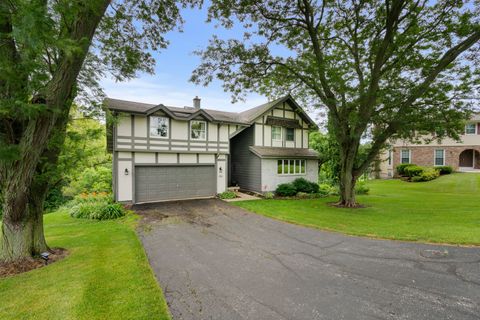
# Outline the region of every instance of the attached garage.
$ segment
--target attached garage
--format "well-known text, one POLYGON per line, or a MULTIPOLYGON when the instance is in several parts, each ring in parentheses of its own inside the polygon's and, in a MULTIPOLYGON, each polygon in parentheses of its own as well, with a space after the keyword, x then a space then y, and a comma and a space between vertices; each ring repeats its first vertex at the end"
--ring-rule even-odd
POLYGON ((189 165, 173 166, 135 166, 135 201, 136 203, 199 198, 214 197, 216 193, 216 173, 214 165, 189 165))

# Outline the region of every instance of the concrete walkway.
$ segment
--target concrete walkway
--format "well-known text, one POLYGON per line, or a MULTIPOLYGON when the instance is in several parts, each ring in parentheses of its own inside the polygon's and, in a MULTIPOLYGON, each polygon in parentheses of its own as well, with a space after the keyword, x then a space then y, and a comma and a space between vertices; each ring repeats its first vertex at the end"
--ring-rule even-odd
POLYGON ((162 287, 174 319, 263 319, 480 319, 480 249, 375 240, 321 231, 281 222, 250 213, 218 200, 201 200, 138 206, 134 209, 144 216, 139 232, 151 264, 162 287))

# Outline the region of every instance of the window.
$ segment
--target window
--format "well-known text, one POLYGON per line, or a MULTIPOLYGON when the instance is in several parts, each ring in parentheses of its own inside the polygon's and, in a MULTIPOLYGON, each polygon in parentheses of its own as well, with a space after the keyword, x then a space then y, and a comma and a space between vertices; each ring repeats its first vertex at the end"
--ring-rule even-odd
POLYGON ((286 131, 286 141, 294 141, 294 139, 295 129, 293 128, 287 128, 286 131))
POLYGON ((206 140, 206 122, 204 121, 191 121, 191 139, 196 140, 206 140))
POLYGON ((277 163, 277 173, 286 175, 303 174, 306 172, 305 166, 307 161, 298 159, 296 160, 278 160, 277 163))
POLYGON ((169 132, 169 119, 165 117, 153 116, 151 117, 150 118, 150 136, 168 138, 169 132))
POLYGON ((388 152, 388 164, 389 166, 392 165, 392 152, 391 148, 388 152))
POLYGON ((445 154, 444 149, 437 149, 436 148, 434 157, 435 157, 434 161, 434 165, 437 166, 443 166, 445 163, 445 154))
POLYGON ((476 124, 474 123, 468 123, 467 125, 466 123, 465 129, 465 133, 468 134, 476 134, 476 124))
POLYGON ((410 163, 411 161, 411 154, 409 149, 403 149, 405 150, 401 150, 401 163, 410 163))
POLYGON ((277 141, 281 141, 282 139, 282 128, 278 126, 272 126, 272 139, 277 141))

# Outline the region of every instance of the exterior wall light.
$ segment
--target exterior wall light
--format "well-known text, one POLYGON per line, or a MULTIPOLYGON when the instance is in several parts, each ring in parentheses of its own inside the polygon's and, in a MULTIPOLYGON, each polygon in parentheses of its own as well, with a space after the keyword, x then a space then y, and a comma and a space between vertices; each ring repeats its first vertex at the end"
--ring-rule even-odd
POLYGON ((223 172, 223 170, 221 166, 219 168, 219 173, 222 174, 223 172))
POLYGON ((124 173, 125 175, 129 175, 129 172, 128 168, 125 168, 124 173))

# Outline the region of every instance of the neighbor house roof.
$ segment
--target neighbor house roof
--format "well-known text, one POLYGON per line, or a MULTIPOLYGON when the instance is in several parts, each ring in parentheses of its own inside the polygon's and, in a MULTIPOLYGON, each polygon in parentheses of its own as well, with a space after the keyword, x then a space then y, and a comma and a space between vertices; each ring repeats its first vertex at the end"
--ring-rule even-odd
POLYGON ((113 111, 147 115, 151 114, 158 111, 163 111, 174 119, 189 120, 194 118, 200 115, 212 121, 240 124, 252 124, 256 119, 272 109, 278 104, 289 101, 293 107, 310 126, 318 127, 315 123, 295 101, 290 95, 283 97, 239 113, 200 108, 198 109, 191 107, 180 107, 166 106, 162 104, 156 105, 108 98, 103 101, 109 110, 113 111))
POLYGON ((252 152, 256 155, 261 158, 276 158, 280 157, 289 158, 299 158, 318 159, 319 157, 317 152, 313 150, 304 148, 286 148, 268 147, 250 146, 249 148, 251 152, 252 152))

